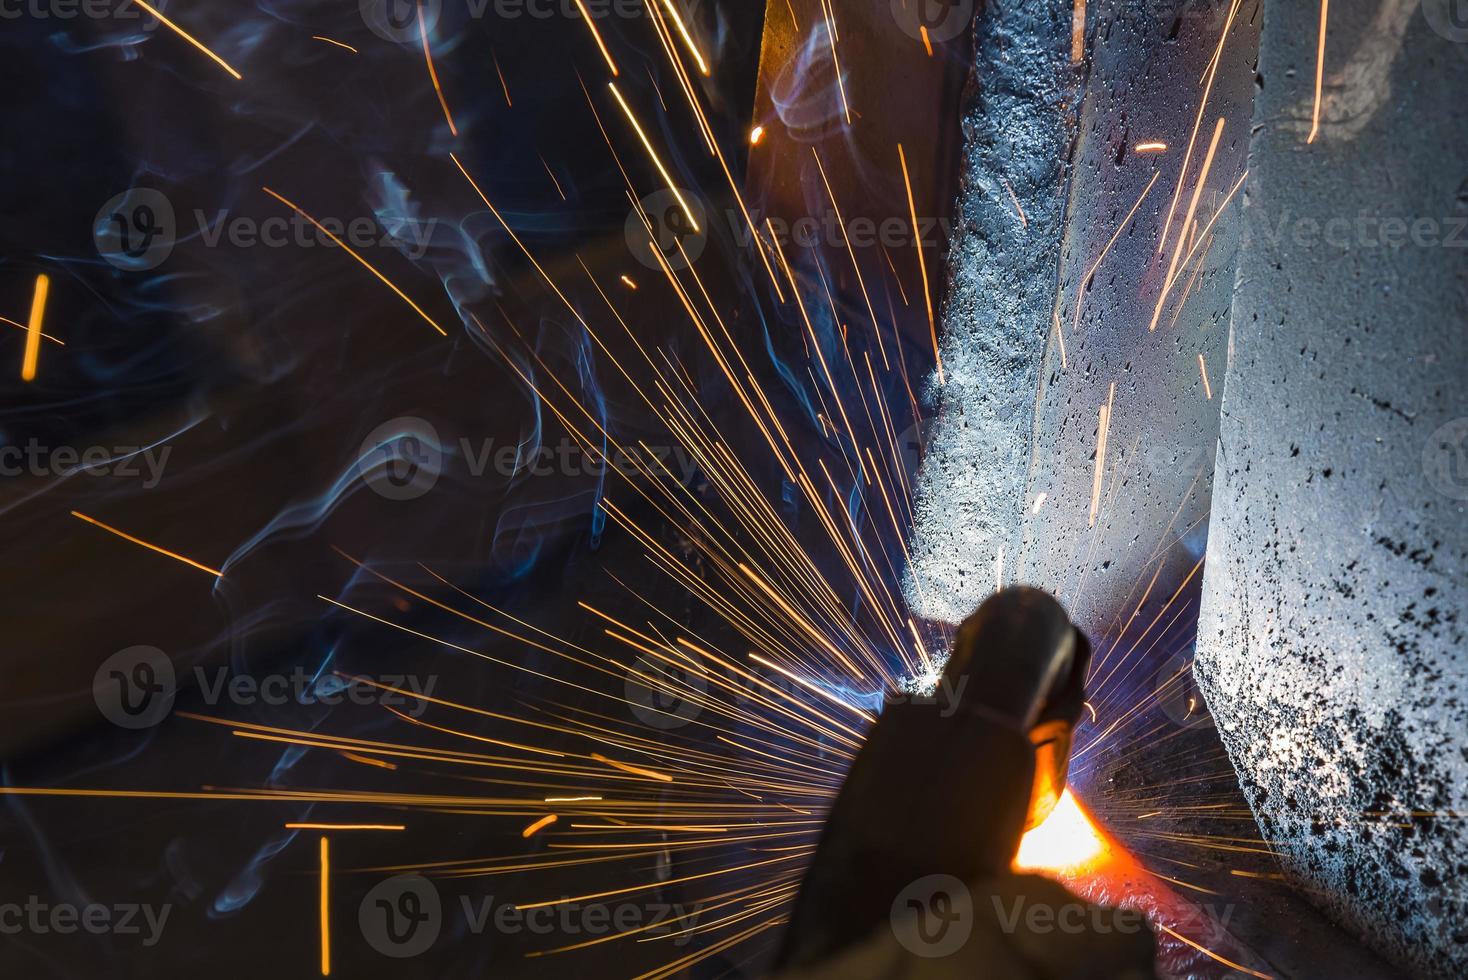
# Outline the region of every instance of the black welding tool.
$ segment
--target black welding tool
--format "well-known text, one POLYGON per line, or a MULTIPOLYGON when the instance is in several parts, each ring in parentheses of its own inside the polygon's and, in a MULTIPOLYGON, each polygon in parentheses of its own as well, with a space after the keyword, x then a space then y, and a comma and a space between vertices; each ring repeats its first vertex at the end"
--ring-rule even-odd
POLYGON ((1083 709, 1084 681, 1090 657, 1089 643, 1053 597, 1035 588, 1013 587, 993 595, 959 628, 948 664, 934 696, 898 699, 887 705, 863 746, 831 811, 818 851, 803 883, 776 967, 796 970, 824 961, 887 923, 894 900, 915 878, 941 874, 968 881, 1008 871, 1025 830, 1038 824, 1052 810, 1065 786, 1072 731, 1083 709))

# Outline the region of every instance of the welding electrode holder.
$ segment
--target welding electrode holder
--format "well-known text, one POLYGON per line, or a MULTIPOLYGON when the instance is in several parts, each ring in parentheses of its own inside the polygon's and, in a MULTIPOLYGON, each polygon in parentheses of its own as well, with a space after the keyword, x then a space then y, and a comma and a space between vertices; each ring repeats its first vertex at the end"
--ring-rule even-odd
POLYGON ((1055 599, 1039 589, 1012 586, 992 596, 959 627, 937 698, 908 700, 888 705, 866 739, 830 813, 820 845, 801 888, 776 964, 777 969, 809 967, 886 924, 894 899, 915 880, 938 873, 969 881, 1009 869, 1024 831, 1048 815, 1064 787, 1072 731, 1083 709, 1084 683, 1090 657, 1090 645, 1055 599))

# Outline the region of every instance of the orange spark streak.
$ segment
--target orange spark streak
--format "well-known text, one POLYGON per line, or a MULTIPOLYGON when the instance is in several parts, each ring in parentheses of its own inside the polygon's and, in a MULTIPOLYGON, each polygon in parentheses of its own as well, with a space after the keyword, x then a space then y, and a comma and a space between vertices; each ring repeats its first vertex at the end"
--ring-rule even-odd
POLYGON ((619 277, 621 281, 631 289, 635 291, 639 288, 634 280, 624 274, 619 277))
POLYGON ((1180 232, 1178 236, 1172 259, 1149 327, 1149 332, 1155 331, 1162 310, 1174 279, 1184 247, 1187 243, 1188 230, 1192 225, 1225 125, 1225 118, 1220 116, 1218 120, 1206 155, 1180 232))
POLYGON ((711 74, 709 66, 694 40, 672 0, 662 0, 663 5, 676 27, 678 32, 695 60, 702 75, 707 76, 711 74))
POLYGON ((1163 254, 1182 191, 1193 151, 1221 59, 1222 53, 1232 25, 1242 0, 1233 0, 1228 17, 1221 33, 1218 44, 1206 73, 1206 82, 1180 170, 1177 184, 1159 240, 1157 255, 1163 254))
POLYGON ((1199 352, 1198 359, 1199 365, 1205 392, 1206 400, 1211 401, 1212 397, 1211 387, 1206 369, 1206 365, 1203 354, 1199 352))
MULTIPOLYGON (((23 331, 28 330, 28 326, 5 317, 0 317, 0 323, 19 329, 23 331)), ((65 347, 65 343, 58 338, 46 333, 42 332, 41 338, 65 347)))
POLYGON ((329 900, 330 894, 329 879, 330 869, 329 838, 323 834, 320 840, 319 859, 320 863, 319 910, 320 937, 321 941, 320 964, 320 972, 322 976, 329 976, 331 971, 330 927, 329 900))
POLYGON ((651 770, 641 768, 605 757, 599 754, 592 753, 589 758, 630 774, 642 776, 662 782, 673 782, 673 776, 651 770))
POLYGON ((1086 0, 1074 0, 1072 30, 1072 45, 1071 58, 1072 64, 1078 64, 1084 59, 1086 13, 1086 0))
POLYGON ((49 291, 49 276, 40 273, 36 279, 31 310, 27 327, 27 334, 24 349, 21 375, 22 381, 29 382, 36 378, 38 363, 40 342, 46 304, 49 291))
POLYGON ((1313 144, 1319 132, 1327 29, 1329 0, 1321 0, 1321 7, 1312 121, 1312 127, 1307 139, 1307 144, 1313 144))
POLYGON ((133 536, 77 511, 72 510, 71 515, 120 537, 128 541, 191 566, 202 571, 208 572, 218 578, 223 578, 223 572, 201 564, 181 555, 133 536))
POLYGON ((1132 150, 1137 153, 1152 152, 1160 152, 1168 150, 1168 144, 1161 141, 1149 141, 1136 144, 1132 150))
POLYGON ((929 326, 939 384, 945 384, 944 371, 936 331, 936 326, 922 242, 915 209, 915 203, 904 150, 900 142, 898 146, 899 156, 909 206, 915 246, 917 251, 929 326))
POLYGON ((751 145, 758 145, 764 137, 766 131, 764 125, 757 125, 751 131, 749 137, 749 141, 751 145))
POLYGON ((349 51, 355 54, 358 53, 358 49, 350 45, 333 39, 329 37, 318 35, 313 35, 312 39, 321 41, 349 51))
POLYGON ((559 817, 555 814, 548 814, 535 821, 522 830, 522 838, 528 839, 546 827, 556 822, 559 817))
POLYGON ((925 48, 928 57, 932 57, 934 52, 929 34, 926 25, 920 25, 920 36, 925 48))
POLYGON ((1073 327, 1078 325, 1081 311, 1086 293, 1086 287, 1109 252, 1133 218, 1160 176, 1159 170, 1152 177, 1137 200, 1080 282, 1077 292, 1075 311, 1073 318, 1073 327))
POLYGON ((614 82, 609 82, 608 86, 626 116, 633 127, 657 169, 680 206, 689 222, 693 232, 698 233, 701 229, 681 191, 675 184, 670 174, 657 154, 651 142, 614 82))
POLYGON ((144 0, 135 0, 135 4, 184 39, 219 65, 233 77, 237 80, 242 80, 241 74, 219 56, 172 21, 159 11, 144 0))
POLYGON ((575 0, 577 8, 590 31, 613 76, 617 77, 620 73, 604 40, 585 5, 583 0, 575 0))
POLYGON ((426 23, 422 5, 420 2, 417 6, 417 17, 420 30, 421 41, 429 76, 452 135, 458 137, 458 131, 441 86, 433 59, 431 54, 426 23))
POLYGON ((1271 975, 1258 972, 1224 958, 1176 932, 1161 923, 1157 923, 1158 927, 1170 935, 1218 962, 1231 968, 1248 974, 1261 980, 1275 980, 1271 975))
POLYGON ((316 219, 290 201, 268 187, 261 187, 265 192, 298 213, 363 266, 407 304, 441 335, 447 336, 447 332, 440 326, 420 307, 400 289, 358 253, 319 223, 316 219))
POLYGON ((405 825, 367 824, 300 823, 287 823, 283 825, 285 829, 311 830, 350 831, 405 831, 405 825))
POLYGON ((1089 526, 1094 526, 1098 514, 1103 478, 1106 450, 1109 437, 1109 429, 1114 401, 1115 383, 1109 385, 1108 402, 1101 406, 1099 416, 1097 450, 1096 449, 1092 494, 1089 513, 1089 526))
POLYGON ((1008 181, 1001 177, 1001 181, 1004 185, 1014 205, 1023 227, 1027 229, 1028 225, 1027 217, 1020 202, 1008 181))

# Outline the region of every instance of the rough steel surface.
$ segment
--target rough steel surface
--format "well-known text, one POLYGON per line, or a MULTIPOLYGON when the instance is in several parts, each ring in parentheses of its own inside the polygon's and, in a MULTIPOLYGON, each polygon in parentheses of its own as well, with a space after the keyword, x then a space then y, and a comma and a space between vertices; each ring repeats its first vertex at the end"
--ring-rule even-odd
POLYGON ((1059 242, 1062 236, 1067 166, 1076 130, 1080 73, 1070 62, 1072 7, 1070 0, 987 5, 976 21, 976 70, 964 115, 965 158, 941 331, 945 382, 917 496, 912 551, 917 574, 909 590, 915 605, 925 616, 957 622, 991 591, 994 579, 984 559, 1015 538, 1030 447, 1036 389, 1058 275, 1059 242), (969 492, 952 493, 955 483, 969 492))
POLYGON ((1235 298, 1197 657, 1198 679, 1264 834, 1277 845, 1286 868, 1333 914, 1415 974, 1468 975, 1468 822, 1435 814, 1468 809, 1468 685, 1462 612, 1468 604, 1468 302, 1468 131, 1462 123, 1462 93, 1468 86, 1468 32, 1453 26, 1448 2, 1332 3, 1320 131, 1309 145, 1319 12, 1315 4, 1270 4, 1266 11, 1244 217, 1246 230, 1235 298))

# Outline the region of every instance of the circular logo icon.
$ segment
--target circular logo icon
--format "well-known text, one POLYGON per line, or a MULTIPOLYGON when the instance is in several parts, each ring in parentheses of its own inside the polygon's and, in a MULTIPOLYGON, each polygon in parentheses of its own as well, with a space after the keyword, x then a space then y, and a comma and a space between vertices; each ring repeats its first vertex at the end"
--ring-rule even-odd
POLYGON ((127 271, 144 271, 156 268, 168 258, 176 242, 177 228, 174 210, 168 198, 160 192, 147 188, 132 188, 113 197, 97 212, 93 226, 93 239, 99 255, 111 265, 127 271))
POLYGON ((894 462, 906 476, 908 486, 913 486, 932 436, 937 420, 936 416, 926 416, 920 418, 896 436, 896 448, 898 457, 894 462))
POLYGON ((901 891, 892 904, 890 914, 891 926, 900 944, 912 954, 924 958, 937 958, 949 956, 962 948, 972 932, 974 917, 970 892, 961 880, 951 875, 937 874, 917 879, 901 891))
POLYGON ((161 649, 149 646, 135 646, 118 651, 104 661, 94 675, 92 689, 94 700, 101 714, 110 722, 122 728, 137 730, 155 726, 167 716, 173 705, 177 691, 174 665, 161 649))
POLYGON ((647 726, 664 731, 680 728, 693 721, 701 711, 700 698, 707 693, 707 682, 703 676, 691 670, 648 658, 644 656, 628 669, 624 683, 624 695, 634 715, 647 726))
POLYGON ((359 925, 365 940, 379 953, 394 958, 407 958, 419 955, 426 951, 437 941, 442 925, 442 904, 437 890, 431 881, 419 875, 405 874, 382 881, 370 890, 359 906, 359 925))
POLYGON ((364 482, 375 492, 387 499, 400 501, 415 499, 429 492, 437 482, 443 467, 443 453, 437 430, 426 420, 415 417, 401 417, 386 422, 372 431, 362 444, 358 459, 358 470, 364 482))
POLYGON ((442 0, 359 0, 359 12, 367 28, 384 40, 395 43, 415 42, 420 43, 423 36, 431 33, 436 26, 442 10, 442 0))
POLYGON ((1468 42, 1468 0, 1421 0, 1421 5, 1425 19, 1435 32, 1446 39, 1455 43, 1468 42))
POLYGON ((628 247, 641 264, 653 270, 661 270, 660 258, 674 271, 680 271, 697 261, 707 244, 708 232, 707 212, 698 196, 691 191, 664 189, 645 196, 639 201, 639 207, 630 211, 625 223, 625 234, 628 247))
POLYGON ((1459 501, 1468 501, 1468 418, 1459 418, 1448 422, 1434 431, 1423 448, 1422 459, 1423 470, 1429 481, 1438 492, 1451 499, 1459 501))
POLYGON ((928 40, 932 42, 945 42, 959 36, 972 22, 975 8, 974 0, 890 0, 891 13, 898 26, 913 39, 922 40, 925 32, 928 40))
POLYGON ((1180 728, 1196 729, 1214 728, 1214 720, 1197 685, 1193 667, 1193 654, 1189 653, 1172 656, 1159 667, 1153 678, 1155 698, 1165 716, 1180 728))

